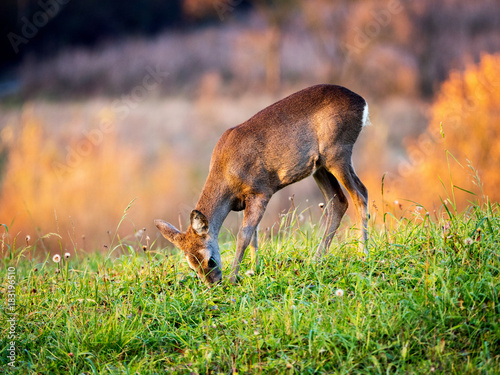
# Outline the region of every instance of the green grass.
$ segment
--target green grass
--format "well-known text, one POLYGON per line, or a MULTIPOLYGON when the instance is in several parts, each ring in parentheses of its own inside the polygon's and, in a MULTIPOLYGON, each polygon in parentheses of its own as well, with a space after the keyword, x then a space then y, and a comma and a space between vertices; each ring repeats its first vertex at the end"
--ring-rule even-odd
MULTIPOLYGON (((391 219, 391 225, 374 226, 370 231, 371 256, 364 259, 355 253, 357 245, 351 234, 346 241, 337 240, 320 263, 313 263, 311 257, 320 240, 320 227, 293 218, 290 228, 275 228, 275 234, 262 234, 260 268, 253 277, 244 275, 250 264, 250 256, 244 258, 239 285, 233 286, 227 283, 208 290, 194 275, 180 256, 164 249, 144 253, 138 245, 120 243, 107 254, 84 254, 56 264, 50 258, 35 264, 27 259, 30 249, 10 245, 11 255, 6 257, 0 274, 3 290, 6 294, 8 265, 16 268, 16 370, 8 366, 9 326, 4 312, 1 319, 0 368, 7 373, 38 374, 133 374, 174 373, 225 374, 291 373, 299 374, 456 373, 500 373, 500 257, 500 220, 499 205, 472 206, 465 212, 457 214, 443 210, 447 218, 437 219, 416 211, 407 219, 391 219), (341 298, 334 294, 339 288, 345 292, 341 298)), ((229 263, 234 253, 234 238, 221 239, 226 281, 229 263)))

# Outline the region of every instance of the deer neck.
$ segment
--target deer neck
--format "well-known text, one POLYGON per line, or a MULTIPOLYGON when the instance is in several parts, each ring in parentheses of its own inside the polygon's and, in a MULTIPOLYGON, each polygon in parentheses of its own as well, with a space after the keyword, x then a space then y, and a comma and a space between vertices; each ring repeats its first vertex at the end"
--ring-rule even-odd
POLYGON ((225 219, 231 210, 231 205, 230 194, 228 194, 228 190, 223 187, 220 181, 211 184, 210 179, 207 179, 195 209, 203 213, 209 222, 209 233, 216 238, 225 219))

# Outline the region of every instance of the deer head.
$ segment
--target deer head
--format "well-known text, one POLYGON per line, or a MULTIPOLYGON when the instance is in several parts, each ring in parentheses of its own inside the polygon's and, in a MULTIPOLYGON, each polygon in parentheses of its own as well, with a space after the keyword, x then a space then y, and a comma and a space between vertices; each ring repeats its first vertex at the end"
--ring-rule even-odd
POLYGON ((220 282, 222 278, 221 266, 221 262, 217 238, 212 236, 209 230, 209 224, 207 219, 200 211, 192 210, 190 217, 190 227, 183 233, 181 232, 171 224, 159 219, 155 220, 155 224, 165 238, 183 251, 189 265, 207 285, 211 286, 220 282))

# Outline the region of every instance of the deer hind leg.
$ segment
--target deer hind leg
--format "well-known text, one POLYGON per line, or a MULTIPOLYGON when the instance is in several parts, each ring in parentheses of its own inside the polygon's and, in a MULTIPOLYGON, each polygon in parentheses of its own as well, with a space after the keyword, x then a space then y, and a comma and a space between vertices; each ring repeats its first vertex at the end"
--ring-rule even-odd
POLYGON ((367 228, 368 210, 367 206, 368 200, 368 191, 355 172, 350 159, 350 154, 348 158, 343 160, 349 160, 345 164, 337 165, 330 169, 343 186, 344 186, 353 200, 357 215, 358 220, 362 234, 361 238, 362 242, 360 246, 365 254, 368 255, 367 238, 367 228))
POLYGON ((256 233, 257 227, 265 211, 269 198, 265 195, 251 195, 245 201, 245 206, 243 222, 237 236, 237 241, 235 257, 232 266, 230 281, 235 284, 236 278, 239 271, 240 264, 244 256, 244 252, 249 245, 253 236, 256 246, 256 233))
POLYGON ((333 237, 340 224, 342 218, 346 211, 348 206, 348 202, 337 179, 329 172, 324 168, 319 168, 313 175, 313 176, 323 195, 326 201, 326 229, 316 254, 316 258, 320 258, 329 248, 333 237))

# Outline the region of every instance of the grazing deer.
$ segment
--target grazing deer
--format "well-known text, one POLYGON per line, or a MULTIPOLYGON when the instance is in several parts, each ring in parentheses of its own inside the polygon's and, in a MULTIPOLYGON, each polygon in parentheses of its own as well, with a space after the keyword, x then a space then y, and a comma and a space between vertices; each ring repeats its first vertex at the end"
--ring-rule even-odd
POLYGON ((341 188, 341 183, 353 199, 362 232, 362 239, 365 253, 367 253, 367 190, 354 171, 351 159, 353 147, 362 129, 368 121, 368 105, 362 97, 343 87, 325 84, 310 87, 289 96, 264 109, 242 124, 225 131, 215 146, 211 159, 209 173, 197 204, 190 216, 190 225, 186 232, 182 233, 172 225, 161 220, 155 220, 156 225, 165 238, 183 250, 190 266, 209 285, 220 282, 222 277, 218 235, 222 224, 230 211, 244 211, 243 222, 237 236, 236 252, 231 271, 230 279, 234 284, 246 249, 250 245, 253 263, 257 264, 257 229, 271 196, 279 190, 312 174, 324 197, 326 204, 326 230, 315 256, 320 257, 328 250, 332 239, 348 206, 348 202, 341 188))

